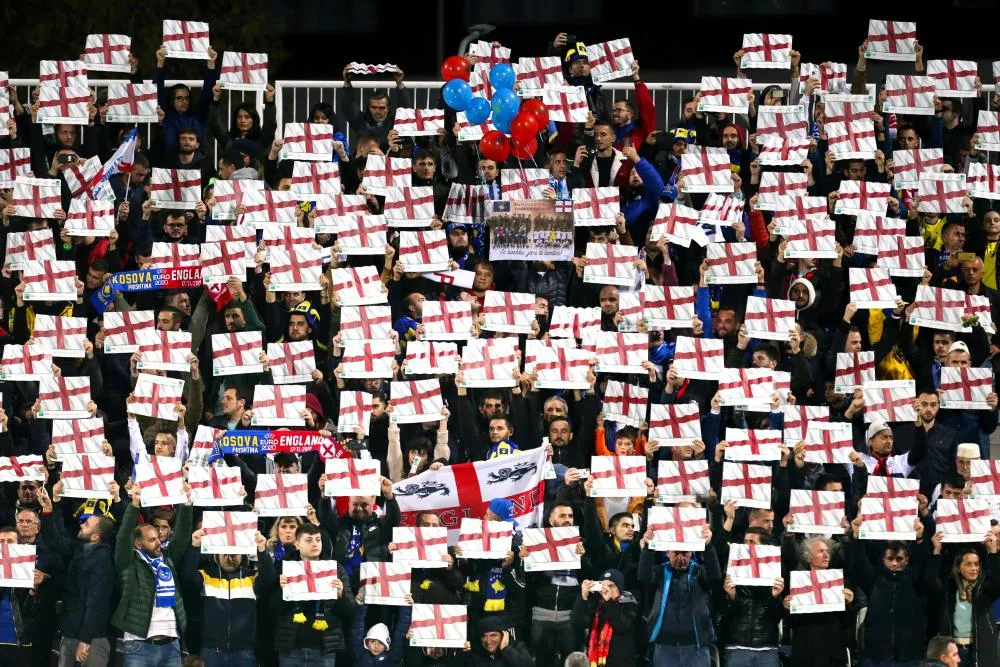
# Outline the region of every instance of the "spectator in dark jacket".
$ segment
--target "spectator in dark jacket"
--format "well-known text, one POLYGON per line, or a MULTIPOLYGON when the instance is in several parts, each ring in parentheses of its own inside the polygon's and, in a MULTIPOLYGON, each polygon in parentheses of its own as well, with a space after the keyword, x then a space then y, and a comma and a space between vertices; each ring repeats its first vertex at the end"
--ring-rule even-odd
MULTIPOLYGON (((400 607, 391 635, 388 627, 383 623, 375 623, 365 633, 366 617, 366 604, 361 604, 355 614, 350 639, 354 667, 394 667, 400 665, 406 651, 407 643, 405 639, 410 624, 412 608, 408 606, 400 607)), ((407 601, 412 605, 412 597, 407 596, 407 601)))
POLYGON ((632 593, 625 590, 625 576, 620 570, 610 569, 603 572, 596 581, 584 580, 581 585, 581 595, 575 601, 572 613, 572 622, 576 631, 584 634, 587 654, 592 664, 600 664, 609 667, 629 667, 635 664, 635 622, 638 616, 638 603, 632 593))
POLYGON ((201 93, 197 104, 192 104, 192 93, 190 88, 183 84, 175 84, 168 89, 165 84, 166 49, 161 46, 156 53, 157 63, 151 80, 157 85, 158 104, 165 114, 162 124, 166 155, 176 154, 178 149, 178 131, 183 127, 190 127, 197 131, 198 136, 204 137, 208 110, 212 98, 211 91, 219 77, 219 73, 216 64, 218 54, 210 46, 208 53, 207 67, 201 93))
MULTIPOLYGON (((25 588, 3 587, 0 591, 0 630, 2 634, 0 641, 0 663, 6 667, 27 667, 32 664, 32 656, 33 652, 32 639, 35 635, 35 628, 38 618, 38 597, 36 588, 25 588)), ((12 529, 0 527, 0 543, 18 544, 18 533, 12 529)))
MULTIPOLYGON (((762 586, 736 586, 728 575, 724 581, 723 589, 726 594, 725 605, 722 610, 720 633, 723 644, 726 648, 726 665, 778 665, 779 624, 782 618, 781 596, 784 589, 784 580, 780 577, 776 579, 770 588, 762 586)), ((749 527, 744 534, 744 544, 767 544, 768 533, 764 528, 749 527)))
POLYGON ((404 73, 402 69, 397 68, 393 75, 396 84, 390 95, 380 91, 369 94, 364 109, 359 102, 357 88, 353 88, 351 74, 345 66, 344 71, 344 87, 342 93, 343 102, 339 110, 348 121, 350 131, 357 136, 368 131, 376 136, 382 151, 389 151, 388 134, 393 125, 396 108, 411 108, 413 104, 409 92, 403 85, 404 73))
MULTIPOLYGON (((384 516, 380 518, 374 513, 376 497, 353 496, 348 499, 348 515, 342 518, 338 516, 336 508, 328 499, 324 499, 318 513, 321 525, 333 541, 333 558, 344 571, 353 589, 357 590, 361 561, 389 561, 388 544, 391 538, 391 526, 399 526, 399 508, 393 497, 391 481, 383 477, 384 516)), ((321 480, 321 485, 325 485, 325 480, 321 480)))
POLYGON ((465 664, 470 664, 474 667, 530 667, 534 664, 530 654, 523 643, 512 639, 502 620, 495 616, 488 616, 481 619, 477 626, 478 637, 471 640, 471 659, 465 664))

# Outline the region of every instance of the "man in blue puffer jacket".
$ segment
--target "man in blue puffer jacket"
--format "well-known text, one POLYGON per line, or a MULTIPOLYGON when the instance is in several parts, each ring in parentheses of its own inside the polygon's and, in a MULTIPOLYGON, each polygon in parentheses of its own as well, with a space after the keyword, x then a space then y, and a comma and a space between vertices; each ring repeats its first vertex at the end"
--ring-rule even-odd
POLYGON ((639 245, 644 244, 647 232, 657 213, 660 196, 664 189, 664 183, 655 166, 647 160, 640 158, 634 146, 625 146, 621 151, 634 165, 630 175, 630 199, 623 203, 622 209, 626 222, 626 226, 634 242, 639 245))

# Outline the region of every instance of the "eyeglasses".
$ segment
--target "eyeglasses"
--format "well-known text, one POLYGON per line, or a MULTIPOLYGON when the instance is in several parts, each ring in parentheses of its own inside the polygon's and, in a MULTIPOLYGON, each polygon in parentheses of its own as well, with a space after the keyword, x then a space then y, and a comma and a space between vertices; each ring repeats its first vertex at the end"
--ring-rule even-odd
POLYGON ((28 519, 17 519, 16 522, 19 525, 31 525, 33 524, 38 526, 39 522, 34 520, 28 519))

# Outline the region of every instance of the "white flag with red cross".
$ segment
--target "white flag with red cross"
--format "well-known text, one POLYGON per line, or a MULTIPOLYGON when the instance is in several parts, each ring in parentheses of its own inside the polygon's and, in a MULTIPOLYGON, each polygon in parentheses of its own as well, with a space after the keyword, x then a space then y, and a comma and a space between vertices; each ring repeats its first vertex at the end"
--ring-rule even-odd
POLYGON ((215 441, 222 436, 226 429, 217 429, 201 424, 197 429, 188 454, 188 462, 193 466, 208 466, 210 458, 213 452, 215 441))
POLYGON ((751 411, 757 409, 765 411, 769 409, 771 397, 775 390, 774 377, 770 369, 758 368, 726 368, 720 377, 718 388, 722 405, 727 406, 741 406, 751 411))
MULTIPOLYGON (((534 372, 536 364, 539 359, 539 354, 544 354, 543 348, 550 347, 555 348, 582 349, 574 339, 552 338, 546 339, 528 339, 526 342, 523 357, 523 362, 524 372, 529 374, 534 372)), ((501 339, 489 339, 492 340, 498 340, 509 341, 514 339, 509 337, 501 339)), ((516 353, 519 353, 515 345, 511 345, 511 349, 516 353)))
MULTIPOLYGON (((237 220, 236 208, 243 203, 243 195, 250 191, 265 191, 265 181, 257 179, 243 179, 239 180, 217 180, 212 188, 215 199, 215 207, 212 212, 217 220, 237 220)), ((226 230, 231 230, 228 234, 234 234, 241 230, 246 234, 247 228, 243 227, 216 225, 208 225, 206 229, 206 242, 216 242, 226 240, 238 240, 235 236, 216 237, 215 234, 226 234, 226 230)), ((293 191, 295 187, 293 178, 293 191)), ((254 243, 256 246, 256 240, 254 236, 254 243)))
POLYGON ((105 354, 120 353, 133 353, 139 351, 139 342, 138 335, 140 331, 154 332, 154 313, 151 309, 142 311, 126 311, 122 312, 106 311, 103 316, 104 350, 105 354))
POLYGON ((286 578, 286 582, 282 589, 282 601, 293 601, 333 600, 338 598, 338 592, 333 583, 337 580, 338 568, 337 562, 333 560, 303 560, 293 561, 289 560, 282 563, 282 575, 286 578))
POLYGON ((583 278, 584 282, 606 285, 631 286, 635 284, 637 270, 635 265, 638 260, 638 250, 635 246, 609 243, 591 243, 587 244, 585 257, 586 261, 583 278))
POLYGON ((913 380, 889 380, 865 383, 862 387, 865 404, 865 422, 869 423, 878 418, 886 422, 916 422, 916 414, 913 404, 916 397, 915 390, 915 384, 913 380))
POLYGON ((85 47, 82 53, 82 60, 88 71, 96 71, 126 73, 131 73, 132 69, 130 62, 131 39, 129 35, 113 34, 87 34, 85 43, 85 47))
POLYGON ((970 163, 968 167, 968 174, 966 180, 969 197, 992 200, 1000 200, 1000 166, 986 163, 970 163))
POLYGON ((543 90, 542 99, 548 109, 550 120, 555 122, 572 123, 586 123, 590 112, 585 89, 581 86, 568 86, 557 88, 547 88, 543 90))
POLYGON ((648 509, 647 530, 653 530, 653 538, 646 546, 655 551, 704 551, 706 546, 703 532, 706 525, 706 510, 700 507, 652 506, 648 509))
POLYGON ((194 210, 201 199, 201 172, 196 169, 170 169, 153 167, 149 189, 150 193, 150 200, 154 208, 169 209, 194 210))
POLYGON ((183 463, 177 458, 162 456, 147 456, 143 461, 135 464, 134 473, 134 478, 140 489, 140 498, 142 507, 156 507, 164 505, 175 505, 188 502, 188 497, 184 490, 184 481, 181 468, 183 463))
POLYGON ((262 333, 258 331, 232 331, 220 334, 213 334, 211 338, 213 365, 213 376, 224 376, 242 374, 253 374, 262 373, 264 369, 261 357, 264 353, 262 333))
POLYGON ((644 303, 647 301, 646 290, 647 285, 643 285, 643 290, 638 292, 626 291, 620 291, 619 296, 619 309, 616 319, 620 316, 617 327, 619 331, 636 332, 640 331, 640 322, 643 318, 643 313, 644 303))
POLYGON ((972 485, 973 497, 986 499, 992 502, 1000 498, 1000 461, 995 460, 971 459, 970 464, 970 475, 969 480, 972 485))
POLYGON ((283 473, 277 472, 273 474, 258 474, 254 495, 254 508, 258 515, 263 517, 282 516, 306 516, 308 504, 308 482, 307 475, 303 473, 283 473))
POLYGON ((89 419, 52 420, 52 434, 50 442, 55 451, 55 460, 61 460, 66 454, 90 454, 103 453, 103 444, 105 440, 104 424, 102 418, 87 418, 89 419))
POLYGON ((809 118, 804 107, 798 105, 794 106, 761 106, 758 110, 758 126, 756 135, 762 145, 767 145, 767 141, 777 138, 788 140, 796 145, 803 141, 808 142, 809 138, 809 118))
POLYGON ((800 166, 807 158, 812 145, 810 137, 796 136, 781 137, 776 135, 766 135, 760 139, 761 150, 757 158, 762 166, 800 166))
POLYGON ((176 410, 176 405, 181 402, 184 385, 183 379, 140 373, 127 408, 128 413, 172 421, 178 421, 179 416, 176 410))
POLYGON ((483 317, 482 329, 489 331, 524 334, 531 333, 532 323, 536 321, 534 308, 535 300, 534 294, 488 290, 485 294, 484 303, 480 311, 483 317))
POLYGON ((505 558, 511 549, 513 534, 513 523, 506 521, 492 521, 485 518, 477 518, 463 517, 461 523, 456 550, 459 557, 463 559, 481 559, 492 560, 505 558))
POLYGON ((340 334, 342 341, 380 340, 389 340, 392 336, 392 325, 391 310, 389 306, 373 305, 375 306, 347 306, 342 309, 340 334))
POLYGON ((648 389, 627 383, 609 379, 605 391, 603 403, 604 415, 607 420, 637 428, 646 421, 648 398, 648 389))
POLYGON ((337 433, 353 433, 360 428, 363 435, 367 436, 370 431, 370 425, 372 410, 372 393, 357 391, 340 391, 339 396, 339 409, 337 427, 337 433))
POLYGON ((47 479, 48 475, 43 457, 38 455, 0 457, 0 482, 38 481, 44 483, 47 479))
POLYGON ((757 68, 762 69, 790 69, 791 63, 792 35, 786 34, 749 33, 743 35, 742 48, 743 53, 740 64, 740 68, 745 69, 757 68))
POLYGON ((581 348, 593 352, 597 357, 596 371, 600 373, 621 374, 629 374, 646 372, 642 364, 648 360, 649 342, 648 335, 643 333, 632 333, 596 330, 587 334, 584 338, 581 348))
POLYGON ((202 525, 201 554, 236 554, 253 555, 257 553, 256 536, 258 529, 258 516, 256 512, 242 511, 204 511, 202 525))
POLYGON ((875 60, 916 61, 916 23, 903 21, 869 20, 865 58, 875 60))
POLYGON ((865 211, 859 211, 856 215, 856 223, 853 241, 857 252, 869 255, 878 255, 881 241, 884 237, 891 237, 904 236, 906 229, 906 221, 898 218, 882 216, 865 211))
POLYGON ((626 37, 595 44, 589 44, 586 49, 592 78, 595 83, 602 83, 613 80, 623 78, 632 74, 632 64, 634 60, 630 40, 626 37))
POLYGON ((53 377, 53 371, 52 355, 49 350, 38 345, 28 343, 21 345, 8 344, 4 346, 2 360, 0 364, 0 380, 7 381, 37 381, 44 377, 53 377))
POLYGON ((163 331, 155 330, 143 330, 137 333, 140 357, 138 364, 139 370, 186 371, 190 369, 190 363, 188 357, 191 353, 192 333, 183 331, 163 331))
POLYGON ((489 78, 490 66, 484 63, 477 63, 472 66, 469 76, 468 82, 474 96, 482 97, 488 101, 492 101, 492 97, 496 90, 493 86, 489 78))
POLYGON ((1000 150, 1000 112, 980 110, 977 117, 977 127, 975 135, 976 139, 976 148, 990 152, 1000 150))
POLYGON ((443 109, 397 108, 393 124, 393 128, 399 135, 404 137, 433 136, 444 133, 445 115, 443 109))
POLYGON ((330 281, 333 285, 334 297, 339 298, 341 306, 363 306, 388 302, 388 291, 379 278, 378 269, 372 266, 334 268, 331 274, 330 281))
MULTIPOLYGON (((556 345, 551 340, 549 345, 543 345, 536 348, 536 357, 533 369, 537 376, 535 388, 558 389, 587 389, 591 386, 588 377, 589 369, 595 358, 593 352, 556 345)), ((527 371, 527 358, 524 366, 527 371)))
POLYGON ((692 241, 703 247, 708 243, 707 237, 699 222, 699 211, 678 203, 665 203, 661 202, 658 207, 657 213, 649 232, 649 240, 654 243, 664 235, 669 242, 689 248, 692 241))
POLYGON ((49 87, 67 88, 72 87, 85 87, 89 86, 88 77, 88 69, 86 63, 81 60, 40 60, 39 65, 39 77, 38 82, 40 88, 49 87))
MULTIPOLYGON (((205 284, 226 284, 231 277, 236 277, 243 283, 246 278, 248 250, 247 242, 241 240, 200 243, 199 251, 202 279, 205 284)), ((250 253, 251 259, 254 254, 250 253)))
POLYGON ((346 341, 340 367, 342 377, 346 379, 355 378, 376 378, 391 379, 394 374, 393 364, 396 354, 396 344, 390 339, 381 339, 377 340, 352 340, 346 341))
POLYGON ((925 244, 922 236, 883 236, 879 238, 878 266, 887 270, 890 276, 897 277, 922 277, 925 269, 925 244))
POLYGON ((244 212, 241 217, 240 225, 251 226, 255 229, 266 229, 275 225, 286 225, 294 227, 298 224, 296 214, 299 205, 297 195, 289 191, 264 190, 258 191, 252 189, 242 193, 239 203, 243 206, 244 212))
POLYGON ((316 368, 316 354, 311 340, 304 340, 285 343, 267 343, 267 366, 271 373, 271 381, 275 384, 298 384, 312 381, 312 375, 316 368))
POLYGON ((966 294, 961 290, 932 287, 927 285, 918 285, 914 302, 914 306, 910 319, 910 324, 925 328, 948 331, 961 331, 963 318, 966 312, 966 294))
POLYGON ((697 111, 736 113, 746 114, 752 94, 752 83, 750 79, 725 77, 702 76, 700 86, 700 98, 697 111))
POLYGON ((376 496, 380 494, 381 482, 381 463, 376 459, 336 458, 326 459, 325 468, 326 482, 324 488, 324 495, 328 497, 359 496, 376 496))
POLYGON ((705 201, 699 215, 699 222, 719 226, 729 226, 743 221, 744 202, 737 198, 716 193, 710 193, 705 201))
POLYGON ((794 570, 790 572, 790 583, 789 594, 791 598, 790 609, 791 614, 806 614, 836 612, 843 612, 846 607, 844 592, 844 575, 842 569, 813 569, 811 570, 794 570))
POLYGON ((994 379, 992 367, 942 367, 939 386, 941 407, 947 409, 970 410, 991 410, 988 400, 989 394, 994 393, 994 379))
POLYGON ((25 262, 22 277, 25 287, 22 298, 26 301, 75 301, 77 293, 76 285, 77 275, 75 262, 69 261, 60 261, 30 260, 25 262))
POLYGON ((808 218, 804 220, 789 222, 784 231, 784 235, 787 241, 784 259, 835 259, 837 255, 835 233, 836 225, 833 221, 808 218))
POLYGON ((460 369, 462 373, 462 386, 472 388, 513 387, 517 385, 514 374, 518 367, 518 350, 513 338, 501 338, 479 339, 469 339, 463 348, 460 369))
POLYGON ((268 84, 268 54, 263 53, 232 52, 228 51, 223 54, 219 80, 219 87, 224 90, 254 91, 263 92, 268 84))
POLYGON ((209 24, 205 22, 182 20, 163 20, 162 37, 162 45, 166 52, 166 57, 182 59, 207 60, 209 56, 210 42, 209 24))
POLYGON ((440 382, 436 377, 431 379, 408 381, 396 381, 390 382, 390 401, 393 407, 390 417, 393 423, 414 423, 437 422, 443 418, 442 411, 444 407, 441 393, 440 382))
POLYGON ((262 238, 268 257, 272 248, 281 246, 288 247, 313 247, 317 245, 315 238, 316 234, 314 229, 307 227, 289 225, 267 224, 263 230, 262 238))
POLYGON ((320 279, 323 273, 323 265, 329 261, 330 254, 327 249, 297 243, 285 245, 273 246, 269 248, 269 262, 271 270, 269 290, 273 292, 306 291, 316 291, 321 289, 320 279))
POLYGON ((501 173, 501 197, 506 200, 536 200, 544 198, 544 190, 550 187, 550 175, 547 169, 521 167, 514 169, 504 169, 501 173))
POLYGON ((410 647, 429 647, 462 648, 467 642, 468 614, 466 605, 430 604, 417 603, 412 606, 412 619, 409 627, 411 631, 409 642, 410 647))
POLYGON ((883 111, 896 114, 932 116, 935 112, 936 85, 934 79, 928 76, 912 75, 895 75, 891 74, 886 76, 885 87, 886 98, 883 104, 883 111))
POLYGON ((401 606, 410 606, 405 597, 410 595, 412 574, 410 565, 406 563, 378 562, 362 562, 360 566, 360 579, 361 597, 366 605, 401 606))
POLYGON ((800 95, 805 93, 806 86, 810 77, 816 77, 819 81, 819 85, 812 94, 822 96, 826 93, 846 93, 848 89, 846 77, 847 69, 846 63, 825 62, 819 65, 812 63, 804 63, 800 64, 799 88, 800 95))
MULTIPOLYGON (((937 148, 921 148, 923 149, 893 150, 893 187, 897 189, 913 189, 918 187, 919 178, 926 173, 940 173, 944 167, 943 149, 937 148)), ((975 172, 974 167, 980 167, 985 165, 970 164, 969 175, 967 184, 971 185, 972 177, 975 172)))
POLYGON ((965 498, 951 499, 939 498, 936 503, 936 510, 934 516, 936 532, 942 534, 942 541, 948 543, 982 543, 985 536, 989 535, 991 530, 991 506, 989 500, 982 498, 965 498))
POLYGON ((755 243, 743 242, 741 243, 709 243, 706 250, 706 259, 708 270, 704 276, 708 284, 754 284, 758 280, 755 266, 757 261, 757 251, 755 243))
POLYGON ((630 498, 647 495, 646 479, 646 461, 644 456, 626 456, 613 455, 609 456, 591 456, 591 474, 592 486, 589 497, 603 497, 630 498))
POLYGON ((561 89, 567 85, 564 78, 561 63, 558 56, 547 56, 543 57, 519 57, 517 64, 517 74, 516 78, 517 90, 522 97, 541 97, 545 88, 561 89))
POLYGON ((927 75, 934 83, 938 98, 975 98, 979 94, 977 88, 978 70, 976 61, 968 60, 940 59, 932 59, 927 61, 927 75))
POLYGON ((848 464, 852 463, 850 455, 853 450, 853 433, 851 424, 840 422, 828 423, 814 422, 809 424, 803 438, 805 453, 805 461, 813 463, 848 464))
POLYGON ((795 327, 796 309, 793 301, 763 297, 749 296, 746 303, 745 326, 748 336, 752 338, 782 341, 788 341, 795 327))
POLYGON ((189 268, 195 268, 200 266, 200 244, 190 244, 166 242, 153 242, 148 268, 170 268, 174 267, 189 268))
POLYGON ((918 519, 918 499, 914 496, 903 496, 873 497, 869 494, 862 498, 860 512, 863 518, 859 533, 859 540, 901 540, 908 541, 916 539, 915 523, 918 519))
POLYGON ((748 544, 732 543, 730 547, 726 573, 734 585, 741 586, 755 586, 772 587, 777 579, 782 577, 782 564, 781 547, 762 544, 748 544))
POLYGON ((90 377, 43 376, 39 380, 39 391, 38 398, 41 402, 41 407, 37 416, 46 419, 64 419, 87 418, 92 416, 88 406, 91 400, 90 387, 90 377))
POLYGON ((869 476, 867 492, 866 496, 870 498, 879 499, 884 499, 892 497, 904 497, 916 499, 920 490, 920 481, 916 479, 902 478, 879 476, 869 476))
POLYGON ((710 489, 710 478, 707 460, 660 460, 658 464, 657 485, 657 502, 670 504, 684 502, 698 502, 702 499, 707 497, 710 489))
POLYGON ((71 201, 69 210, 63 228, 70 237, 109 237, 115 228, 115 214, 113 202, 80 197, 71 201))
POLYGON ((374 65, 353 61, 346 66, 348 73, 359 75, 372 75, 390 73, 394 73, 398 71, 397 65, 386 63, 374 65))
POLYGON ((386 187, 386 193, 383 208, 383 212, 387 225, 396 228, 424 228, 430 225, 435 215, 433 190, 432 186, 398 187, 386 187))
POLYGON ((749 461, 778 461, 781 457, 782 433, 777 430, 745 429, 728 428, 727 426, 725 439, 727 443, 725 450, 725 460, 742 462, 749 461))
POLYGON ((668 447, 691 446, 695 440, 701 439, 700 417, 698 406, 693 403, 682 403, 668 404, 652 403, 650 407, 649 430, 649 440, 656 442, 659 447, 668 447))
POLYGON ((845 505, 845 495, 843 491, 821 491, 793 489, 790 491, 789 512, 792 520, 788 527, 788 532, 814 534, 819 533, 829 535, 846 533, 843 524, 845 505))
MULTIPOLYGON (((16 180, 26 178, 31 169, 29 148, 6 148, 0 150, 0 188, 7 189, 13 188, 16 180)), ((8 236, 14 234, 9 232, 8 236)))
POLYGON ((859 209, 882 215, 886 214, 891 187, 889 183, 880 183, 864 181, 846 180, 841 180, 835 208, 835 214, 855 214, 859 209))
POLYGON ((793 445, 803 438, 809 422, 830 422, 830 412, 828 406, 782 405, 783 419, 783 436, 785 445, 793 445))
POLYGON ((334 127, 330 124, 304 123, 285 123, 283 130, 283 143, 280 154, 280 160, 293 160, 329 162, 333 155, 334 127))
POLYGON ((725 461, 723 465, 723 473, 721 493, 721 499, 723 503, 729 500, 735 501, 737 506, 757 508, 771 508, 772 471, 770 466, 739 462, 725 461))
POLYGON ((807 196, 807 189, 808 177, 805 173, 767 171, 762 173, 758 193, 757 210, 775 211, 779 201, 780 196, 795 198, 807 196))
POLYGON ((488 201, 490 197, 488 187, 484 185, 471 185, 456 183, 452 183, 446 202, 444 213, 444 219, 450 223, 476 223, 481 222, 486 218, 488 201))
POLYGON ((19 271, 23 270, 28 261, 54 261, 56 257, 52 229, 47 228, 32 231, 20 232, 11 232, 7 234, 7 240, 5 264, 9 265, 11 269, 19 271))
POLYGON ((448 554, 448 530, 445 526, 429 527, 401 527, 397 526, 392 529, 393 552, 393 563, 407 563, 413 568, 443 568, 447 566, 445 559, 448 554))
POLYGON ((450 260, 446 231, 440 230, 403 230, 399 232, 399 256, 398 260, 405 272, 424 273, 449 270, 450 260))
POLYGON ((559 305, 554 307, 549 324, 549 335, 553 338, 566 338, 581 339, 585 337, 586 333, 599 331, 601 324, 601 316, 599 307, 586 308, 582 307, 572 307, 559 305))
POLYGON ((33 589, 36 564, 36 546, 32 544, 19 544, 3 542, 0 546, 0 586, 7 588, 20 588, 33 589))
POLYGON ((851 394, 863 384, 876 381, 874 351, 862 351, 849 353, 838 352, 836 356, 836 364, 834 382, 834 392, 841 394, 851 394))
POLYGON ((774 208, 775 231, 779 234, 785 234, 789 226, 796 221, 808 219, 815 219, 826 220, 828 213, 828 204, 826 198, 805 196, 791 196, 779 195, 774 208))
MULTIPOLYGON (((966 294, 966 312, 968 317, 973 317, 978 318, 978 325, 983 328, 986 332, 992 335, 997 333, 993 322, 990 298, 982 295, 966 294)), ((972 327, 970 322, 967 327, 972 327)), ((964 326, 962 330, 968 330, 964 326)))
POLYGON ((366 163, 363 184, 367 193, 376 195, 385 196, 389 187, 412 188, 412 159, 369 154, 366 159, 366 163))
POLYGON ((919 212, 947 214, 965 213, 966 209, 963 201, 967 196, 967 190, 965 174, 947 173, 925 173, 919 178, 917 195, 919 212))
POLYGON ((872 309, 895 308, 899 297, 886 269, 880 268, 867 268, 849 267, 849 285, 850 301, 858 305, 858 309, 872 309))
POLYGON ((301 426, 305 425, 303 414, 306 408, 305 395, 307 390, 301 385, 263 385, 259 384, 254 387, 254 396, 251 421, 252 425, 283 426, 301 426))
POLYGON ((84 345, 87 339, 87 319, 83 317, 72 317, 56 316, 39 313, 35 318, 33 337, 41 349, 47 350, 52 357, 67 358, 83 358, 85 354, 84 345))
MULTIPOLYGON (((80 161, 67 164, 62 172, 63 177, 66 182, 72 198, 80 197, 85 195, 85 198, 94 199, 93 189, 101 175, 101 162, 99 157, 95 156, 84 161, 80 161)), ((105 202, 101 202, 109 204, 114 208, 113 202, 105 202)))
POLYGON ((575 226, 611 226, 615 224, 615 220, 620 211, 620 190, 616 187, 598 187, 594 188, 576 188, 572 190, 573 200, 573 217, 575 226))
POLYGON ((35 122, 48 125, 60 124, 77 125, 87 125, 89 121, 89 115, 88 106, 92 98, 91 90, 86 85, 74 84, 69 86, 55 85, 41 85, 38 89, 39 93, 36 105, 37 110, 35 122))
POLYGON ((94 453, 96 454, 66 454, 62 461, 61 481, 63 482, 63 496, 68 497, 89 499, 94 498, 108 500, 112 497, 108 488, 110 483, 114 481, 115 467, 115 457, 94 453))
POLYGON ((511 49, 507 47, 503 47, 499 42, 490 42, 483 40, 479 40, 469 44, 469 55, 476 56, 477 62, 491 68, 495 65, 501 63, 510 64, 511 49))
POLYGON ((472 335, 473 321, 471 303, 464 301, 447 301, 442 298, 437 300, 428 300, 424 302, 422 316, 423 332, 420 338, 424 340, 443 340, 464 341, 469 340, 472 335))
POLYGON ((61 186, 59 180, 20 176, 14 181, 12 198, 9 203, 15 207, 14 215, 31 218, 54 218, 56 210, 61 210, 61 186))
POLYGON ((152 83, 122 83, 108 85, 106 122, 123 123, 141 123, 158 122, 156 85, 152 83))
POLYGON ((579 570, 581 566, 581 557, 577 548, 582 544, 579 527, 574 526, 552 528, 527 528, 522 531, 522 546, 527 550, 528 556, 523 560, 525 571, 579 570))
POLYGON ((682 378, 689 379, 719 380, 725 371, 723 341, 719 339, 702 338, 683 336, 678 336, 676 340, 674 363, 674 367, 682 378))
POLYGON ((647 284, 643 286, 642 318, 648 330, 665 330, 675 328, 689 329, 695 315, 694 308, 696 292, 695 287, 679 286, 659 286, 647 284))
POLYGON ((191 465, 188 470, 188 483, 191 489, 191 499, 194 506, 199 507, 225 507, 244 504, 245 490, 242 483, 240 468, 222 465, 216 466, 209 466, 191 465))
POLYGON ((324 195, 340 195, 342 190, 339 166, 338 162, 320 162, 296 161, 293 165, 293 171, 291 183, 291 192, 304 199, 309 199, 324 195))
POLYGON ((703 147, 689 146, 681 158, 681 174, 684 184, 683 190, 687 193, 732 193, 734 189, 729 153, 723 147, 703 147))
POLYGON ((457 373, 459 360, 457 343, 449 342, 415 340, 407 343, 406 348, 406 355, 403 365, 404 375, 453 375, 457 373))
POLYGON ((829 95, 826 102, 826 117, 825 128, 827 132, 829 149, 838 160, 849 159, 873 159, 877 146, 872 114, 872 105, 864 96, 837 96, 829 95))

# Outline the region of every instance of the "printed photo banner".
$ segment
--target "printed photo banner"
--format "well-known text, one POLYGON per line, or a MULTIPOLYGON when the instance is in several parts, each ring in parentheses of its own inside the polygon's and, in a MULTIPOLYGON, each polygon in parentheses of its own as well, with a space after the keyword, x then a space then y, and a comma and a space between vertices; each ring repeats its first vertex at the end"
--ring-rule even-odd
POLYGON ((406 597, 411 593, 411 566, 406 563, 378 562, 361 562, 359 583, 362 598, 366 605, 403 606, 409 606, 406 597))
POLYGON ((659 460, 658 465, 656 499, 658 503, 700 502, 708 496, 710 488, 710 478, 707 460, 659 460))

